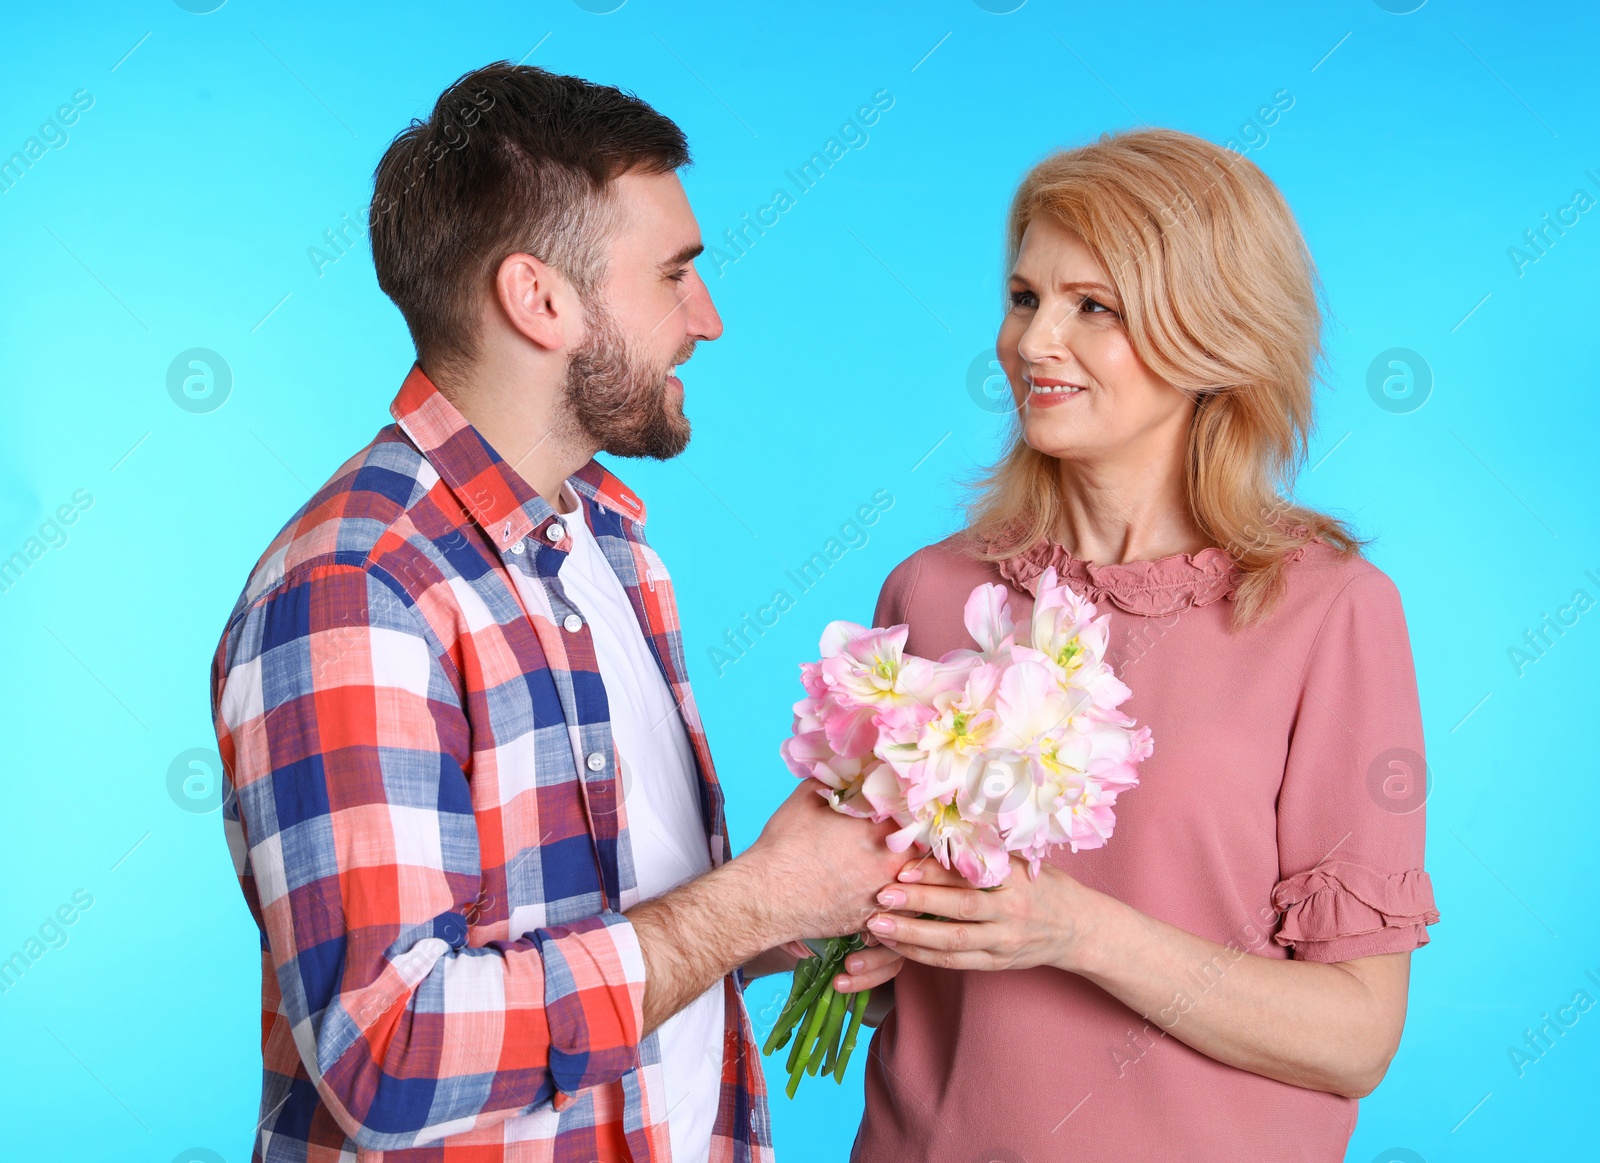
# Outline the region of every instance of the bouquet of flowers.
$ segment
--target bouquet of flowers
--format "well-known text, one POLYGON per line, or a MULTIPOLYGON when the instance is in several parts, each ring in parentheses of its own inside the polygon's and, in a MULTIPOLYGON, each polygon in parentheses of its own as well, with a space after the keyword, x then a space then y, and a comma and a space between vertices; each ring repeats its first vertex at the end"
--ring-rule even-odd
MULTIPOLYGON (((796 776, 818 780, 819 790, 839 812, 899 825, 886 842, 897 853, 917 846, 980 888, 998 887, 1010 873, 1012 853, 1027 860, 1032 877, 1049 851, 1065 844, 1074 852, 1101 846, 1112 836, 1116 796, 1137 785, 1137 765, 1152 752, 1151 732, 1117 709, 1131 694, 1105 660, 1110 620, 1061 582, 1052 568, 1040 580, 1030 624, 1019 639, 1003 585, 975 587, 964 608, 964 623, 980 649, 951 651, 936 661, 905 654, 906 625, 871 629, 840 620, 827 625, 821 640, 821 660, 800 665, 806 697, 796 704, 792 736, 782 743, 782 756, 796 776)), ((787 1003, 763 1050, 770 1055, 796 1034, 787 1064, 791 1099, 803 1074, 830 1073, 841 1084, 871 991, 841 996, 831 986, 847 954, 864 946, 860 934, 833 939, 798 965, 787 1003)))

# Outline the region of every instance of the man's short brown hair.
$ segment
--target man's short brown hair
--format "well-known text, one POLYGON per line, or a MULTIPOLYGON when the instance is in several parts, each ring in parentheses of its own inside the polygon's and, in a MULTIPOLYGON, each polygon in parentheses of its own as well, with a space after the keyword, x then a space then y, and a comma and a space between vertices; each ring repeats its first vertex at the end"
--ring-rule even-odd
POLYGON ((464 364, 478 353, 476 303, 506 255, 529 252, 565 275, 587 302, 604 273, 603 245, 610 222, 608 189, 625 172, 670 173, 690 163, 688 144, 679 126, 630 93, 537 68, 498 62, 464 75, 441 94, 427 121, 415 120, 390 144, 377 168, 369 220, 371 245, 378 283, 403 313, 420 358, 432 373, 464 364))

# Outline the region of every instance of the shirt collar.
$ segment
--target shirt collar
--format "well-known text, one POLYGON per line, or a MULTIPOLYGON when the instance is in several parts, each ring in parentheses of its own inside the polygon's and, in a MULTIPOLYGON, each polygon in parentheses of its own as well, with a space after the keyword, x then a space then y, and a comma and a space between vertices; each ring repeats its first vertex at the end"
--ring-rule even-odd
POLYGON ((570 485, 579 496, 596 502, 641 525, 645 522, 646 510, 642 500, 595 459, 591 459, 569 478, 570 485))
MULTIPOLYGON (((414 364, 389 408, 392 416, 437 472, 461 504, 462 510, 484 529, 498 548, 506 549, 555 520, 554 510, 493 448, 437 388, 418 365, 414 364)), ((642 526, 646 515, 644 503, 614 475, 592 458, 569 479, 575 492, 642 526)))

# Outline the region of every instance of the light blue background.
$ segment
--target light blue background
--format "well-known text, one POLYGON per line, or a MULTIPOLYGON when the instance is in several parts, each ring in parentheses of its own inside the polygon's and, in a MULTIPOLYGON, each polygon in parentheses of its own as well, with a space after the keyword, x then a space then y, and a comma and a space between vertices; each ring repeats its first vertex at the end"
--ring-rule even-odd
MULTIPOLYGON (((1585 214, 1519 275, 1506 251, 1583 188, 1600 198, 1594 9, 1580 3, 1509 6, 1436 0, 1405 16, 1371 3, 1081 6, 1035 0, 1004 16, 966 0, 888 6, 631 3, 603 16, 572 3, 366 6, 232 0, 209 16, 144 1, 5 7, 0 158, 15 150, 80 87, 94 105, 0 200, 0 556, 8 556, 80 488, 94 503, 0 600, 6 784, 0 851, 0 957, 8 956, 81 887, 95 902, 0 1000, 0 1158, 64 1160, 247 1159, 258 1094, 257 940, 232 873, 218 814, 184 811, 166 785, 173 758, 213 743, 206 690, 209 656, 250 564, 292 510, 379 427, 412 354, 400 317, 378 290, 364 244, 318 273, 306 251, 367 203, 371 171, 388 140, 463 71, 505 57, 630 87, 685 126, 699 160, 685 179, 709 243, 757 207, 877 89, 895 97, 863 148, 853 151, 723 275, 701 261, 728 330, 686 369, 695 442, 678 462, 619 467, 651 507, 650 534, 678 578, 690 663, 729 797, 735 846, 747 845, 792 781, 776 760, 803 660, 829 618, 867 619, 884 574, 912 550, 956 528, 959 481, 996 453, 1004 419, 976 405, 966 377, 997 326, 1001 214, 1022 171, 1050 149, 1144 122, 1226 140, 1281 88, 1295 100, 1251 156, 1282 186, 1320 263, 1331 305, 1329 382, 1301 498, 1352 515, 1406 598, 1434 772, 1428 859, 1444 919, 1416 959, 1406 1039, 1384 1085, 1362 1105, 1349 1159, 1579 1158, 1595 1137, 1600 1010, 1585 1016, 1519 1078, 1507 1050, 1597 976, 1594 705, 1600 612, 1587 613, 1519 676, 1507 650, 1581 588, 1600 599, 1595 494, 1600 214, 1585 214), (879 488, 895 506, 746 656, 719 677, 706 651, 879 488), (192 346, 221 352, 235 379, 226 405, 206 415, 180 410, 164 385, 172 358, 192 346), (1368 364, 1393 346, 1419 352, 1435 381, 1420 410, 1385 412, 1367 393, 1368 364)), ((840 1090, 814 1084, 772 1106, 782 1158, 844 1159, 859 1113, 860 1064, 840 1090)), ((758 1025, 770 1026, 776 979, 751 988, 758 1025)))

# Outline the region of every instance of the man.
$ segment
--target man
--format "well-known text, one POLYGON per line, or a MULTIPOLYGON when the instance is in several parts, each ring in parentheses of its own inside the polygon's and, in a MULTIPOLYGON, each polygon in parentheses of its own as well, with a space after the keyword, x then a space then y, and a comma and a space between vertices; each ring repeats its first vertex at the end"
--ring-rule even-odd
MULTIPOLYGON (((743 975, 792 968, 786 942, 858 930, 902 862, 881 845, 886 828, 837 815, 804 786, 782 805, 751 849, 730 860, 722 800, 687 678, 671 581, 643 534, 645 505, 592 456, 676 456, 690 437, 676 369, 723 327, 693 264, 701 237, 675 172, 689 160, 681 130, 635 97, 569 77, 501 63, 464 76, 389 147, 376 172, 370 235, 379 282, 404 314, 418 351, 383 430, 308 501, 261 557, 231 617, 213 663, 212 696, 219 746, 231 780, 224 815, 243 890, 262 933, 264 1085, 255 1160, 316 1161, 378 1153, 394 1163, 547 1160, 770 1160, 772 1145, 758 1050, 742 1000, 743 975)), ((891 977, 899 960, 879 947, 852 959, 845 987, 863 989, 891 977)))

